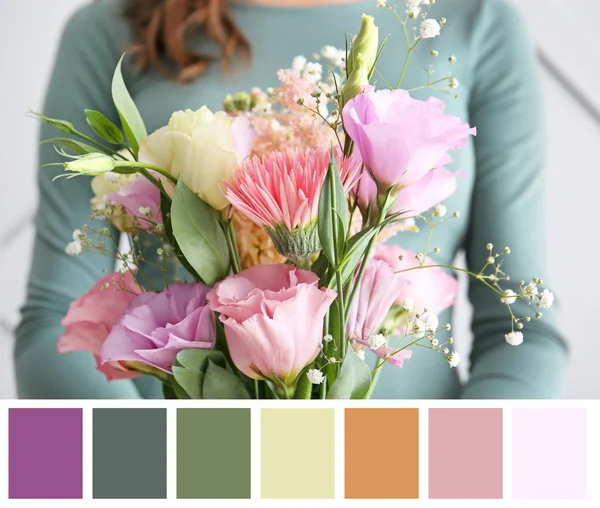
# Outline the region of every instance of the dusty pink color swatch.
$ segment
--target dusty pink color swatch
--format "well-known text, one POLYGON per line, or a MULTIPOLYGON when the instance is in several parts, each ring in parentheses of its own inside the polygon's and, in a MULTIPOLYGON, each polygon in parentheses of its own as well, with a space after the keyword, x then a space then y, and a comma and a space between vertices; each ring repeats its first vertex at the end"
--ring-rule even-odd
POLYGON ((502 433, 502 409, 429 409, 429 499, 501 499, 503 490, 502 433))
POLYGON ((513 497, 517 499, 585 499, 587 488, 587 414, 585 409, 555 408, 553 409, 515 409, 513 415, 514 420, 513 439, 513 497))

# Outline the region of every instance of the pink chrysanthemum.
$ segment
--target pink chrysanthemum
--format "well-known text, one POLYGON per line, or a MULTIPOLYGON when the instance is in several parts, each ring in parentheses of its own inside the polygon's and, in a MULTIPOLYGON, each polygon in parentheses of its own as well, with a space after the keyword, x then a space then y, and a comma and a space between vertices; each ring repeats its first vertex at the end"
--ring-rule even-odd
MULTIPOLYGON (((254 222, 268 231, 280 253, 295 262, 305 260, 319 250, 318 235, 316 227, 319 198, 330 160, 329 152, 310 150, 289 150, 282 152, 274 152, 261 158, 254 157, 243 162, 232 183, 227 183, 226 197, 235 208, 254 222)), ((349 193, 360 177, 361 163, 354 159, 343 159, 339 151, 336 157, 340 175, 345 193, 349 193)))

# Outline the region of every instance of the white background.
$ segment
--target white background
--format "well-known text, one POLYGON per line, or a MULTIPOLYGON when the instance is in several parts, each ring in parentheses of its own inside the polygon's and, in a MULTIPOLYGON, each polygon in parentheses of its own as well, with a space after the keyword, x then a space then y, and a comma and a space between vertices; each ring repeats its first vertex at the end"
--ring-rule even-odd
MULTIPOLYGON (((572 354, 566 392, 568 398, 600 398, 600 370, 596 366, 600 355, 600 341, 597 337, 598 315, 594 284, 600 282, 600 269, 594 258, 600 250, 598 207, 600 187, 600 158, 597 153, 600 142, 600 123, 556 77, 561 74, 589 104, 600 110, 600 69, 597 62, 600 51, 600 32, 595 29, 600 18, 600 1, 589 0, 515 0, 523 10, 539 47, 556 72, 551 72, 546 65, 542 70, 550 134, 550 168, 552 179, 550 214, 553 226, 551 248, 540 256, 550 255, 558 268, 552 286, 560 296, 563 310, 562 329, 571 342, 572 354)), ((59 35, 69 15, 88 0, 0 0, 0 73, 2 180, 0 187, 0 399, 14 397, 12 362, 12 331, 18 320, 18 310, 23 300, 33 235, 31 220, 36 204, 35 174, 37 170, 36 151, 37 123, 23 115, 27 107, 40 110, 59 35)), ((461 344, 469 340, 467 316, 459 316, 455 336, 462 337, 461 344)))

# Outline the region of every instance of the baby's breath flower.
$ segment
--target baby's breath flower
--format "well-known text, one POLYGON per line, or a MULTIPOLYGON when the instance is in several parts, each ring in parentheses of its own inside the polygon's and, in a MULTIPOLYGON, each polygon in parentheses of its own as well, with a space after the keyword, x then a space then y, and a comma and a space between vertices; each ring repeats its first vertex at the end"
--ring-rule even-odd
POLYGON ((365 361, 365 351, 361 349, 360 351, 356 352, 356 354, 361 360, 365 361))
POLYGON ((409 312, 413 312, 412 311, 414 308, 414 301, 410 299, 405 299, 401 304, 404 309, 409 312))
POLYGON ((438 205, 434 207, 434 216, 439 217, 444 217, 447 213, 447 208, 442 204, 438 204, 438 205))
POLYGON ((433 38, 438 36, 441 31, 441 27, 439 23, 434 19, 426 19, 421 23, 420 30, 420 34, 423 39, 433 38))
POLYGON ((436 50, 431 50, 431 52, 430 52, 433 57, 435 57, 439 56, 439 52, 436 50))
POLYGON ((138 209, 138 213, 143 216, 149 216, 151 215, 151 211, 150 207, 141 207, 138 209))
POLYGON ((451 368, 457 368, 460 363, 460 354, 454 351, 447 358, 449 364, 451 368))
POLYGON ((368 341, 371 348, 371 349, 376 350, 382 347, 386 344, 386 340, 384 335, 380 334, 374 334, 369 337, 368 341))
POLYGON ((324 379, 324 375, 323 374, 320 370, 316 369, 310 369, 307 373, 307 377, 311 384, 313 384, 317 385, 323 383, 324 379))
POLYGON ((506 342, 510 345, 515 346, 522 344, 523 340, 523 334, 520 332, 514 332, 514 331, 505 335, 506 342))
POLYGON ((517 296, 517 295, 513 290, 509 289, 505 290, 502 297, 501 298, 501 302, 505 304, 510 305, 516 302, 517 296))
POLYGON ((450 88, 455 89, 459 87, 459 80, 455 77, 451 77, 449 80, 448 84, 450 88))
POLYGON ((436 315, 430 314, 428 314, 422 318, 423 323, 424 323, 427 330, 431 332, 435 332, 438 329, 439 325, 439 319, 436 315))
POLYGON ((376 0, 376 7, 387 7, 387 0, 376 0))
POLYGON ((67 246, 65 250, 66 254, 71 256, 75 256, 81 253, 83 249, 82 250, 82 246, 81 242, 76 240, 77 241, 70 242, 67 246))
POLYGON ((328 343, 333 341, 333 336, 330 334, 326 334, 324 337, 324 341, 328 343))
POLYGON ((298 75, 300 75, 304 70, 307 64, 307 60, 304 56, 300 55, 298 55, 293 59, 291 69, 298 75))
POLYGON ((406 10, 406 13, 408 17, 412 19, 416 19, 419 15, 421 11, 420 12, 420 8, 415 6, 416 7, 411 7, 406 10))
POLYGON ((452 63, 456 63, 457 59, 455 55, 451 55, 448 59, 449 62, 452 63))
POLYGON ((539 296, 539 301, 538 306, 542 308, 550 308, 552 305, 554 301, 554 296, 552 292, 545 288, 539 296))

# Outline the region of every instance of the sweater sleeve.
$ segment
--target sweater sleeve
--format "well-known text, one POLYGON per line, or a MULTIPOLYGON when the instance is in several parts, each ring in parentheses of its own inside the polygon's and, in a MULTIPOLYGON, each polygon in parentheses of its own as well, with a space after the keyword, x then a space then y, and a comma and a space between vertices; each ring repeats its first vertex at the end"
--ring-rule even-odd
MULTIPOLYGON (((60 323, 67 311, 70 303, 86 292, 105 270, 112 271, 115 263, 111 257, 93 253, 72 257, 65 254, 65 246, 71 241, 74 230, 89 222, 91 191, 89 177, 52 180, 63 168, 45 167, 40 169, 38 174, 39 204, 35 220, 36 231, 32 265, 29 276, 26 302, 21 311, 22 319, 16 331, 15 362, 19 398, 139 398, 141 393, 133 381, 107 382, 96 369, 93 357, 86 353, 57 354, 57 341, 63 329, 60 323)), ((122 23, 114 11, 116 4, 104 1, 83 8, 70 19, 63 33, 46 97, 43 112, 45 116, 71 121, 80 130, 91 136, 93 132, 86 126, 84 109, 98 109, 118 124, 118 117, 110 96, 112 74, 126 43, 122 23)), ((39 166, 64 161, 48 143, 39 148, 39 166)), ((63 136, 50 126, 42 125, 39 139, 63 136)))
MULTIPOLYGON (((520 280, 530 281, 533 276, 539 276, 551 288, 552 278, 548 264, 546 179, 547 171, 545 156, 546 142, 534 47, 518 12, 507 0, 481 0, 471 50, 474 76, 469 108, 471 123, 479 129, 475 144, 477 172, 466 249, 469 270, 478 272, 484 265, 488 256, 486 245, 490 241, 498 252, 508 245, 513 253, 505 258, 502 269, 511 276, 511 281, 503 286, 517 291, 520 280)), ((561 300, 552 309, 539 309, 520 301, 512 307, 517 316, 532 315, 532 323, 525 324, 523 344, 515 348, 506 344, 504 335, 511 330, 510 314, 496 294, 475 280, 470 281, 469 297, 474 307, 472 326, 474 338, 471 360, 470 379, 462 395, 466 398, 552 398, 559 396, 567 362, 567 348, 557 329, 556 312, 561 300), (534 319, 535 310, 543 310, 543 320, 534 319)))

